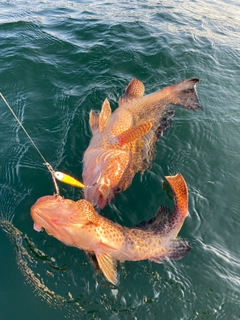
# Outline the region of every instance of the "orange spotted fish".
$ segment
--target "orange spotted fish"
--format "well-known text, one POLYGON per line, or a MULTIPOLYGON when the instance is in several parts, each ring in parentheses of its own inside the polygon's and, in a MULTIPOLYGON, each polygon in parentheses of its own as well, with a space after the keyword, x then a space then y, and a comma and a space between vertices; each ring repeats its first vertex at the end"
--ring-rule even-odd
POLYGON ((89 202, 85 200, 74 201, 57 196, 45 196, 39 199, 31 208, 31 213, 34 223, 34 230, 41 231, 43 227, 48 234, 53 236, 67 245, 76 247, 85 251, 95 254, 99 266, 105 276, 110 283, 117 284, 116 260, 123 262, 127 260, 137 261, 148 259, 157 263, 161 263, 165 260, 170 259, 179 259, 183 257, 190 251, 190 247, 186 240, 176 238, 183 224, 188 212, 188 192, 186 183, 181 174, 165 177, 171 188, 174 198, 174 209, 172 213, 165 207, 160 207, 155 217, 147 222, 143 222, 134 228, 127 228, 111 221, 97 213, 89 202))
POLYGON ((118 107, 112 114, 109 102, 106 98, 104 102, 100 114, 91 111, 89 121, 92 133, 92 138, 83 158, 83 184, 92 188, 85 188, 84 193, 85 199, 101 209, 114 198, 116 194, 122 192, 127 189, 132 182, 134 175, 138 172, 143 172, 149 167, 154 156, 154 147, 155 143, 162 133, 170 124, 170 119, 174 114, 174 109, 167 106, 172 105, 180 105, 185 108, 194 110, 201 109, 195 91, 195 86, 200 79, 194 79, 185 80, 181 82, 164 88, 151 94, 144 96, 144 85, 136 79, 132 80, 127 87, 124 95, 120 98, 118 107))

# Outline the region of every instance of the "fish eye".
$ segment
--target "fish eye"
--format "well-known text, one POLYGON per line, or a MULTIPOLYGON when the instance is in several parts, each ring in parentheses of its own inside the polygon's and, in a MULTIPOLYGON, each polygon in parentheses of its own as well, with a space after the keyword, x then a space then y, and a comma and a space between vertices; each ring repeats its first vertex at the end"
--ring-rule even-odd
POLYGON ((64 176, 62 172, 57 171, 56 173, 55 171, 55 176, 56 178, 61 180, 63 177, 64 176))
POLYGON ((121 188, 119 187, 116 188, 116 193, 120 193, 121 192, 121 188))

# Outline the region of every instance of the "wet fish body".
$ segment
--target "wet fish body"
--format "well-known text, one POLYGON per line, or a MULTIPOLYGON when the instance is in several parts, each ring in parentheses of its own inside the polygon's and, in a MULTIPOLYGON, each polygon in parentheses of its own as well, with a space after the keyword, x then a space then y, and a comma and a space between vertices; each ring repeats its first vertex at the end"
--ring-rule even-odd
POLYGON ((90 111, 89 122, 93 136, 83 158, 83 180, 84 184, 91 187, 84 190, 84 198, 101 209, 114 198, 116 194, 122 192, 127 189, 132 182, 134 175, 138 172, 143 172, 149 167, 154 156, 154 147, 155 143, 164 130, 169 126, 170 119, 174 114, 175 110, 168 105, 180 105, 188 109, 196 110, 201 108, 198 101, 195 91, 195 86, 199 80, 195 78, 187 80, 164 88, 151 94, 144 96, 144 86, 139 80, 135 79, 131 81, 126 89, 125 93, 119 100, 118 108, 112 113, 110 105, 107 99, 104 102, 100 114, 90 111))
POLYGON ((179 259, 185 256, 189 252, 190 247, 187 241, 176 238, 187 215, 188 209, 188 193, 185 181, 181 175, 177 174, 176 176, 166 178, 173 192, 175 206, 172 214, 167 207, 160 207, 155 217, 148 221, 140 224, 134 228, 127 228, 111 221, 97 213, 92 205, 87 200, 80 200, 76 202, 57 196, 46 196, 39 199, 31 208, 31 213, 34 223, 34 230, 39 231, 43 228, 50 234, 67 245, 76 247, 85 251, 95 254, 98 264, 105 276, 111 283, 116 284, 117 282, 116 261, 122 261, 130 260, 135 261, 148 259, 155 262, 160 263, 167 259, 179 259))

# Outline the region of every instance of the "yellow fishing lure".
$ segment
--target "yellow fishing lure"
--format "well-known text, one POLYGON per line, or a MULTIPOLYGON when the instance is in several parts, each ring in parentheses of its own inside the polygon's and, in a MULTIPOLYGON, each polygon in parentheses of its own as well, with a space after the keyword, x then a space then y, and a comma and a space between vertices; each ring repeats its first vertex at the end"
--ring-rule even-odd
POLYGON ((87 187, 85 185, 76 179, 71 176, 66 174, 62 172, 56 171, 54 174, 55 178, 62 182, 70 185, 76 187, 83 188, 87 187))

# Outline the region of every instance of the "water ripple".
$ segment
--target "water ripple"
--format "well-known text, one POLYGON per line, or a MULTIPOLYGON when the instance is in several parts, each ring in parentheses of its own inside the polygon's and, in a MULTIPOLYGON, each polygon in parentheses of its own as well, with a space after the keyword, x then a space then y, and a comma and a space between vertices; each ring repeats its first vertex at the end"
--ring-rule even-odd
MULTIPOLYGON (((24 276, 25 283, 30 286, 38 297, 54 310, 53 317, 72 319, 89 319, 93 318, 122 319, 160 318, 167 319, 222 319, 239 318, 239 236, 237 231, 240 225, 238 186, 240 182, 239 171, 239 130, 240 112, 238 100, 239 66, 239 4, 234 1, 223 2, 218 0, 191 2, 181 1, 177 4, 173 1, 93 1, 28 1, 22 2, 5 1, 1 6, 0 44, 1 48, 0 67, 1 74, 0 89, 44 156, 54 167, 81 178, 83 152, 87 148, 91 135, 88 123, 88 116, 91 109, 99 111, 105 98, 109 98, 113 111, 117 106, 117 102, 131 78, 138 77, 146 86, 146 93, 153 92, 169 84, 191 77, 201 78, 196 90, 204 111, 195 112, 178 108, 171 127, 166 131, 156 146, 156 156, 152 168, 143 175, 136 175, 130 188, 116 198, 114 202, 104 210, 103 214, 124 225, 131 226, 154 215, 159 205, 173 205, 172 200, 163 189, 161 183, 165 175, 181 172, 187 181, 189 192, 189 214, 179 235, 189 240, 192 246, 190 254, 182 260, 158 265, 147 261, 122 263, 118 268, 120 282, 118 287, 111 286, 88 260, 83 252, 74 248, 68 248, 45 233, 34 233, 29 209, 39 196, 54 193, 51 177, 42 163, 41 159, 5 105, 1 101, 1 159, 0 166, 1 182, 1 227, 11 237, 16 256, 16 263, 24 276), (14 222, 15 228, 8 221, 14 222)), ((61 194, 74 199, 82 197, 81 193, 71 187, 61 185, 61 194)), ((12 247, 5 242, 1 249, 12 255, 12 247)), ((42 308, 41 317, 49 317, 50 309, 42 308)), ((24 296, 20 285, 19 301, 29 300, 24 296)), ((31 293, 29 297, 31 303, 37 303, 31 293)), ((9 276, 4 264, 2 274, 9 276)), ((25 318, 24 310, 19 310, 19 315, 25 318)), ((5 302, 14 305, 14 301, 10 299, 5 302)))

